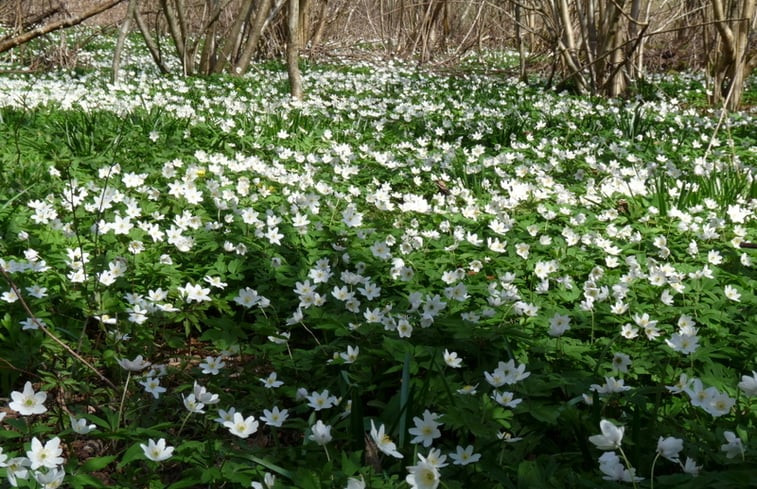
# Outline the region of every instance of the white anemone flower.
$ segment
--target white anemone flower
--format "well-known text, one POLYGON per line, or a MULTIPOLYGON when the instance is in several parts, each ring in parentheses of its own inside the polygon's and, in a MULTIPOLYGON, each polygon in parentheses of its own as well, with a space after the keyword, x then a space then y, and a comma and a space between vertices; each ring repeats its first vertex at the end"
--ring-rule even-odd
POLYGON ((35 392, 32 386, 31 382, 27 381, 22 392, 15 391, 11 392, 11 397, 12 401, 9 403, 9 407, 23 416, 26 416, 36 414, 41 414, 47 411, 46 407, 44 405, 47 395, 45 392, 35 392))
POLYGON ((370 434, 372 439, 377 446, 379 450, 387 455, 397 458, 403 458, 402 454, 398 452, 396 445, 385 432, 385 427, 382 423, 378 429, 376 428, 373 420, 371 420, 371 429, 370 434))
POLYGON ((604 419, 600 421, 601 435, 594 435, 589 437, 589 441, 602 450, 614 450, 620 448, 624 431, 624 427, 618 427, 609 421, 604 419))
POLYGON ((166 460, 171 457, 175 447, 167 446, 165 439, 161 438, 156 442, 152 439, 148 439, 148 445, 140 444, 146 457, 152 461, 159 462, 166 460))

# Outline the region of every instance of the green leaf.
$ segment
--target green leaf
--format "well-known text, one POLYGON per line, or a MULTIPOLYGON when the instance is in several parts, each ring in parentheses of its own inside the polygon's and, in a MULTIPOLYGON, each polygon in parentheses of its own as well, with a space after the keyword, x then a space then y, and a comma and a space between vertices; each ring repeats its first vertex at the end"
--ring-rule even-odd
POLYGON ((217 467, 209 467, 203 471, 200 477, 200 481, 205 484, 217 481, 221 479, 221 470, 217 467))
POLYGON ((350 414, 350 424, 351 444, 354 450, 359 450, 364 447, 365 428, 364 423, 363 405, 360 396, 360 392, 358 388, 352 389, 352 402, 350 414))
POLYGON ((103 488, 108 487, 96 478, 88 474, 79 473, 77 474, 73 474, 69 476, 66 476, 65 480, 66 484, 75 489, 90 487, 99 488, 103 488))
POLYGON ((534 488, 534 489, 546 487, 544 479, 538 464, 533 461, 523 461, 518 466, 517 476, 518 480, 518 489, 534 488))
POLYGON ((529 401, 523 403, 523 409, 535 419, 541 422, 551 425, 555 424, 559 418, 562 410, 556 405, 536 402, 527 402, 529 401))
POLYGON ((267 460, 257 457, 253 455, 246 454, 239 457, 244 459, 249 460, 270 470, 278 474, 291 480, 294 480, 294 475, 289 471, 267 460))
POLYGON ((341 457, 341 469, 343 473, 347 476, 351 476, 359 471, 362 466, 360 462, 361 452, 350 452, 349 454, 346 452, 342 452, 341 457))
POLYGON ((399 446, 404 446, 406 427, 411 414, 409 409, 407 409, 410 396, 410 354, 408 351, 405 355, 402 372, 402 380, 400 394, 400 406, 401 412, 399 422, 399 446))
POLYGON ((180 489, 193 487, 197 487, 197 479, 183 479, 173 483, 166 489, 180 489))
POLYGON ((301 468, 297 471, 295 480, 296 482, 296 487, 303 489, 321 489, 322 487, 320 480, 317 474, 304 468, 301 468))
POLYGON ((97 471, 101 470, 111 463, 112 461, 116 459, 116 456, 102 456, 88 459, 85 463, 81 465, 80 470, 85 473, 97 471))
POLYGON ((144 456, 144 452, 138 442, 129 447, 126 451, 122 457, 121 460, 117 466, 120 469, 126 465, 144 456))
POLYGON ((8 430, 0 430, 0 439, 6 439, 4 440, 20 438, 22 436, 20 432, 8 430))

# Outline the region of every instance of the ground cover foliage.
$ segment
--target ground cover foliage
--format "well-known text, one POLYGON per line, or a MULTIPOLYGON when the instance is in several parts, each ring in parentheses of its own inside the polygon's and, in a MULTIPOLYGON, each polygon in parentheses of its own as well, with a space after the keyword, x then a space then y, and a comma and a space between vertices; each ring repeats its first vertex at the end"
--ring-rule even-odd
POLYGON ((754 254, 755 228, 755 121, 751 113, 721 114, 696 107, 703 85, 693 76, 657 80, 631 101, 594 100, 541 90, 500 76, 432 74, 389 62, 306 67, 307 100, 289 100, 281 66, 261 65, 245 78, 180 79, 142 71, 137 57, 124 81, 114 86, 100 70, 0 78, 0 250, 5 283, 0 304, 0 395, 8 398, 0 413, 0 475, 19 487, 417 487, 714 487, 747 487, 754 484, 757 345, 754 254))

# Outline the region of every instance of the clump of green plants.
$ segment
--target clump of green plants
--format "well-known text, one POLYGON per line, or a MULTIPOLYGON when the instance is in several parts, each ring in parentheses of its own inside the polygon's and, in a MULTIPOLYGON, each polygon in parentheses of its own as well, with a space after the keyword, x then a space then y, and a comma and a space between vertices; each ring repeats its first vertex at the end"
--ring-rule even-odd
POLYGON ((387 488, 540 487, 749 487, 756 458, 756 348, 754 155, 746 128, 755 121, 748 113, 727 116, 719 141, 711 137, 718 120, 683 106, 663 92, 650 101, 610 102, 557 94, 506 80, 469 74, 455 79, 395 64, 364 63, 357 67, 308 67, 306 101, 286 97, 279 66, 260 66, 250 78, 181 79, 138 72, 114 88, 98 75, 3 78, 0 136, 0 265, 4 285, 0 297, 0 436, 0 475, 14 487, 146 487, 387 488))

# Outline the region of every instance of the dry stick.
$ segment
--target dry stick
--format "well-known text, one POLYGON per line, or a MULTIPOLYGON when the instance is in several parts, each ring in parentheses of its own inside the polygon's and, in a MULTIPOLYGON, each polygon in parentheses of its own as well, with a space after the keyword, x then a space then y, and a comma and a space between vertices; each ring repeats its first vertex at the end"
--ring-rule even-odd
POLYGON ((0 267, 0 271, 18 298, 23 308, 32 320, 42 331, 74 357, 95 373, 100 379, 114 389, 118 389, 111 381, 102 374, 91 364, 75 351, 51 332, 36 316, 32 311, 28 304, 23 297, 18 287, 3 267, 0 267))
MULTIPOLYGON (((3 362, 7 367, 8 368, 15 371, 23 373, 29 376, 39 376, 33 372, 27 371, 23 369, 19 369, 19 368, 15 366, 7 360, 3 358, 0 358, 0 362, 3 362)), ((742 245, 746 244, 747 243, 742 243, 742 245)))
POLYGON ((724 121, 725 117, 728 113, 727 105, 732 95, 733 91, 735 87, 735 84, 732 84, 726 97, 723 101, 720 117, 711 137, 707 148, 704 154, 704 158, 706 159, 710 152, 712 148, 715 139, 724 121))
POLYGON ((0 41, 0 53, 7 51, 15 47, 30 41, 36 38, 59 29, 70 27, 79 24, 85 20, 113 7, 125 0, 109 0, 98 4, 76 17, 69 17, 65 19, 40 26, 11 38, 5 38, 0 41))

